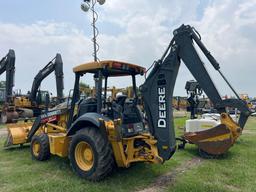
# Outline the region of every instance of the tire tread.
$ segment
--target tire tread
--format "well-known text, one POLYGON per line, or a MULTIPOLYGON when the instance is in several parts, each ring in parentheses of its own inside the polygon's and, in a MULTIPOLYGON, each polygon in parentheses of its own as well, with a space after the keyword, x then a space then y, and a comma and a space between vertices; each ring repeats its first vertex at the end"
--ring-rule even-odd
POLYGON ((103 136, 98 128, 92 127, 86 127, 86 128, 79 130, 73 137, 70 145, 70 149, 68 150, 71 150, 74 146, 72 148, 72 141, 74 141, 82 135, 86 136, 91 138, 94 143, 96 151, 97 151, 98 157, 97 167, 96 167, 94 172, 90 175, 85 177, 83 174, 78 171, 77 172, 76 166, 72 160, 75 157, 71 157, 73 153, 72 151, 69 151, 69 157, 71 166, 74 172, 76 172, 78 175, 91 181, 99 181, 103 179, 113 171, 114 165, 114 160, 113 155, 112 148, 108 140, 103 136))

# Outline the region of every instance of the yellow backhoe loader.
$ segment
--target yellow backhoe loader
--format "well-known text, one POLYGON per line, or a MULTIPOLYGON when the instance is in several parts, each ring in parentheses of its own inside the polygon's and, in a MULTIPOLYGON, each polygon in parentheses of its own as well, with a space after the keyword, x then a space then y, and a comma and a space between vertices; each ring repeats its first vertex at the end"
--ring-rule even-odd
POLYGON ((171 158, 176 149, 176 140, 172 112, 172 96, 181 58, 185 64, 218 110, 221 115, 221 124, 202 133, 190 133, 190 140, 205 152, 221 154, 227 151, 235 142, 242 131, 250 112, 245 102, 240 99, 222 100, 194 46, 194 41, 206 56, 215 69, 219 71, 219 65, 202 43, 199 36, 195 29, 187 25, 183 25, 174 32, 174 37, 162 58, 154 63, 153 67, 144 83, 140 88, 144 103, 145 115, 142 114, 138 105, 138 98, 136 86, 136 75, 144 75, 145 69, 140 66, 118 61, 107 61, 93 62, 80 65, 74 68, 75 80, 72 99, 65 107, 50 111, 37 117, 33 125, 26 123, 9 127, 9 134, 5 146, 9 147, 16 144, 30 143, 31 153, 34 158, 41 161, 49 159, 50 155, 57 155, 61 157, 68 157, 74 171, 83 178, 94 181, 101 180, 109 174, 115 166, 122 167, 129 167, 131 163, 141 162, 162 163, 171 158), (117 96, 113 101, 107 101, 108 78, 122 77, 126 82, 130 78, 133 88, 133 98, 128 98, 124 95, 117 96), (79 80, 88 74, 93 74, 96 81, 97 88, 96 98, 90 98, 79 100, 79 80), (238 108, 241 112, 239 122, 234 122, 225 109, 226 105, 238 108), (225 150, 218 151, 216 146, 225 145, 225 150), (207 146, 202 148, 202 142, 207 146))

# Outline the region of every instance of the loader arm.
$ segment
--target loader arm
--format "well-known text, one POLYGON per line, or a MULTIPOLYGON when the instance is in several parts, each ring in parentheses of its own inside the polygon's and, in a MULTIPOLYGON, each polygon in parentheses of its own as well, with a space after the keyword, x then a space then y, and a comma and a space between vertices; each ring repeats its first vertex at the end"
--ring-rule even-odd
POLYGON ((231 86, 221 72, 219 64, 203 44, 198 33, 193 28, 188 25, 183 25, 174 31, 174 36, 162 58, 153 64, 154 66, 147 78, 145 82, 141 87, 142 96, 143 96, 145 110, 150 132, 158 141, 158 150, 161 157, 165 160, 169 159, 174 152, 176 143, 175 140, 175 133, 173 121, 172 107, 171 103, 173 95, 173 92, 180 64, 180 60, 182 60, 212 102, 219 113, 225 113, 226 111, 225 107, 234 107, 239 109, 241 113, 239 121, 239 126, 243 128, 250 114, 250 111, 244 101, 240 99, 238 95, 231 86), (232 99, 222 100, 222 99, 209 74, 206 69, 204 64, 200 58, 194 46, 194 41, 205 55, 216 70, 218 70, 221 75, 237 97, 237 99, 232 99))
POLYGON ((5 72, 6 72, 6 76, 5 93, 5 102, 10 102, 12 97, 14 84, 15 68, 15 54, 14 50, 10 49, 7 55, 1 59, 0 64, 0 75, 5 72))
POLYGON ((36 102, 36 96, 38 92, 42 81, 54 71, 55 71, 56 82, 57 96, 57 97, 60 102, 62 98, 63 100, 63 91, 64 87, 63 78, 63 64, 62 59, 60 54, 57 54, 55 58, 48 63, 43 69, 41 69, 35 77, 33 82, 30 95, 30 99, 34 102, 36 102))

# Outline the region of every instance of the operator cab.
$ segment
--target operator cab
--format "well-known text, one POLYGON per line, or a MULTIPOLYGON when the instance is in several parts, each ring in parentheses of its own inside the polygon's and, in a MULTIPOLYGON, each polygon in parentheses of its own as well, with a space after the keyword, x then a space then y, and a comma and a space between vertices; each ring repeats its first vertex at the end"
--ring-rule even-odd
POLYGON ((51 93, 50 95, 49 91, 42 90, 38 90, 36 97, 36 101, 38 105, 49 105, 50 99, 50 97, 51 93))
MULTIPOLYGON (((87 98, 80 101, 78 107, 77 118, 86 113, 96 113, 101 114, 110 119, 113 120, 121 119, 122 125, 122 132, 124 136, 132 136, 143 130, 144 130, 143 117, 140 109, 138 106, 138 96, 136 82, 136 75, 144 75, 146 69, 137 65, 136 65, 118 61, 107 60, 107 61, 94 62, 83 64, 78 66, 73 69, 76 75, 76 81, 74 90, 79 90, 79 83, 80 77, 87 74, 91 74, 94 76, 95 84, 95 93, 94 97, 87 98), (114 96, 108 99, 108 82, 109 78, 116 77, 122 77, 128 80, 127 76, 131 76, 132 90, 132 98, 128 98, 125 94, 114 96)), ((79 96, 79 91, 76 91, 76 97, 74 102, 78 100, 79 96)))

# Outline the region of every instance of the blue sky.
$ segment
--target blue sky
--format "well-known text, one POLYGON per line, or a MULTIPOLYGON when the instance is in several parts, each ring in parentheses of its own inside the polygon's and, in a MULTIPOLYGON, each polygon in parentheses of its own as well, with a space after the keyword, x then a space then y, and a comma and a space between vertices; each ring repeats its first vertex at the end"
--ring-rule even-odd
MULTIPOLYGON (((159 1, 137 0, 106 0, 106 4, 97 7, 99 18, 97 25, 100 31, 98 41, 100 45, 99 59, 117 59, 139 64, 146 67, 161 56, 172 36, 172 31, 183 23, 190 24, 196 27, 203 37, 203 41, 220 63, 223 71, 240 93, 248 93, 252 96, 256 96, 256 91, 252 83, 252 77, 256 72, 255 64, 256 22, 256 0, 190 0, 163 0, 159 1)), ((0 1, 1 10, 0 15, 0 54, 4 56, 10 47, 15 49, 17 58, 16 63, 16 81, 15 88, 26 92, 31 85, 36 72, 41 68, 58 52, 62 54, 65 70, 65 86, 66 94, 71 87, 72 89, 73 79, 72 69, 75 65, 92 60, 92 51, 90 18, 90 13, 85 13, 80 10, 81 0, 47 0, 43 1, 33 0, 22 1, 18 0, 11 1, 0 1)), ((193 79, 186 68, 182 65, 175 90, 175 94, 185 95, 184 85, 186 80, 193 79)), ((232 94, 223 84, 223 82, 215 72, 210 72, 222 94, 232 94)), ((42 84, 42 88, 54 90, 53 75, 42 84)), ((114 81, 119 87, 127 86, 127 80, 114 81)), ((92 79, 85 82, 92 84, 92 79)), ((141 77, 139 83, 144 82, 141 77)), ((5 79, 1 75, 0 79, 5 79)))
POLYGON ((35 22, 39 20, 50 20, 58 22, 74 22, 77 24, 82 21, 80 16, 80 12, 77 8, 81 1, 77 0, 73 1, 65 0, 47 0, 43 1, 33 0, 27 0, 23 1, 17 0, 12 1, 1 1, 0 6, 2 7, 1 14, 1 19, 2 21, 18 23, 30 24, 35 22), (72 16, 67 13, 72 12, 72 16))
MULTIPOLYGON (((90 13, 85 13, 80 10, 80 5, 83 0, 47 0, 43 1, 33 0, 29 0, 23 1, 16 0, 12 1, 0 1, 0 7, 5 8, 1 10, 0 17, 0 21, 5 22, 19 24, 24 24, 28 25, 36 22, 41 21, 68 23, 72 24, 76 28, 82 30, 86 35, 90 35, 91 33, 90 23, 91 21, 90 13)), ((103 22, 102 23, 99 19, 98 23, 98 27, 101 28, 102 32, 108 34, 116 34, 123 31, 119 26, 107 21, 103 22), (115 30, 111 30, 114 26, 115 30)), ((98 12, 104 11, 101 6, 97 6, 96 8, 98 12)))
MULTIPOLYGON (((85 17, 86 13, 82 12, 79 8, 82 0, 72 0, 74 1, 66 0, 47 0, 43 1, 33 0, 29 0, 23 1, 16 0, 12 1, 1 1, 0 6, 3 8, 0 13, 0 20, 4 22, 20 24, 32 24, 38 21, 43 21, 60 22, 71 23, 78 29, 84 30, 85 34, 90 36, 90 29, 86 30, 90 23, 90 17, 85 17)), ((126 32, 121 27, 111 22, 106 21, 102 22, 99 19, 98 25, 103 33, 112 34, 116 34, 126 32), (114 26, 115 30, 112 30, 114 26)), ((202 18, 204 10, 210 3, 210 0, 199 0, 196 14, 196 18, 199 20, 202 18)), ((175 22, 167 21, 165 25, 172 23, 177 24, 180 22, 178 18, 175 22)), ((97 6, 97 10, 99 13, 104 11, 101 6, 97 6)), ((87 14, 90 15, 90 13, 87 14)))

